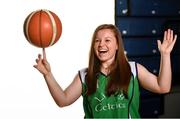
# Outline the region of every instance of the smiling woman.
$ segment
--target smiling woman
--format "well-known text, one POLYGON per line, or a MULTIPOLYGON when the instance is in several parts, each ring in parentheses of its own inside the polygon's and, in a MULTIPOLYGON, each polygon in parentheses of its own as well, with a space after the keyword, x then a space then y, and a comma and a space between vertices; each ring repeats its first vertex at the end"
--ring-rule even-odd
MULTIPOLYGON (((115 53, 117 50, 118 49, 117 42, 113 36, 114 36, 114 33, 109 29, 106 29, 102 30, 98 32, 96 37, 94 46, 95 52, 97 56, 102 62, 106 62, 107 61, 105 60, 110 60, 108 61, 110 65, 111 64, 115 57, 115 53)), ((104 66, 102 63, 102 68, 104 69, 105 67, 105 70, 108 66, 107 65, 109 64, 104 64, 104 66)))
POLYGON ((82 95, 83 99, 83 103, 85 118, 139 118, 139 96, 140 98, 139 84, 150 91, 161 94, 169 92, 171 85, 171 71, 170 54, 175 43, 177 38, 177 35, 174 36, 173 31, 169 29, 164 32, 164 38, 162 43, 158 39, 158 47, 161 53, 161 68, 159 76, 157 76, 150 72, 143 66, 135 62, 129 62, 124 52, 123 44, 121 34, 117 27, 112 24, 102 24, 97 27, 94 32, 93 36, 90 50, 89 65, 88 67, 78 72, 70 85, 64 90, 60 86, 55 79, 51 70, 51 67, 47 60, 46 55, 45 49, 43 49, 43 57, 39 54, 34 67, 43 75, 48 87, 51 94, 54 100, 59 107, 69 106, 77 100, 82 95))

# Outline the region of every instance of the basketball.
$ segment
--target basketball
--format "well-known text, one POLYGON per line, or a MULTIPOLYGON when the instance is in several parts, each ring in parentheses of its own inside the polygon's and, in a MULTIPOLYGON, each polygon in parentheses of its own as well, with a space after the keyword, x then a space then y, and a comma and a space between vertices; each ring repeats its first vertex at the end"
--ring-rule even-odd
POLYGON ((27 17, 24 22, 23 28, 25 37, 26 37, 27 41, 33 45, 38 47, 40 48, 44 48, 49 47, 55 44, 59 39, 62 33, 62 25, 61 21, 57 15, 51 11, 47 10, 42 10, 42 9, 30 13, 27 17))

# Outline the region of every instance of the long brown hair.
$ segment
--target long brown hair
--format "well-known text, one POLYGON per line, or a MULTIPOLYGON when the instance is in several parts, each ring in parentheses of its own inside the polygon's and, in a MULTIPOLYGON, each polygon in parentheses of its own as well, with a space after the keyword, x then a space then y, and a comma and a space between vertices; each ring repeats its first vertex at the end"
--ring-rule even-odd
POLYGON ((95 41, 98 31, 105 29, 108 29, 112 30, 117 41, 118 46, 118 50, 116 52, 115 60, 110 67, 110 74, 108 75, 110 78, 106 87, 106 92, 108 96, 115 94, 120 91, 123 91, 126 97, 127 97, 127 93, 130 80, 131 76, 131 71, 130 66, 127 59, 126 55, 124 53, 123 41, 122 40, 121 34, 117 27, 111 24, 102 24, 96 28, 92 37, 92 41, 90 50, 89 63, 87 74, 87 81, 86 79, 87 87, 87 94, 89 95, 93 94, 96 90, 97 86, 97 77, 100 71, 100 61, 97 57, 95 53, 94 48, 95 41))

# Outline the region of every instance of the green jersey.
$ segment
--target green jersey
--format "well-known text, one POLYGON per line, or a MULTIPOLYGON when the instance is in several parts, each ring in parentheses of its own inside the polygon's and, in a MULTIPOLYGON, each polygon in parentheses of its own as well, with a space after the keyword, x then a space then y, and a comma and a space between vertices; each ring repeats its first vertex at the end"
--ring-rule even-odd
POLYGON ((128 98, 125 98, 124 94, 122 93, 120 93, 117 95, 106 96, 105 89, 109 79, 108 80, 108 76, 104 75, 103 73, 99 73, 99 75, 97 81, 97 88, 95 93, 89 96, 86 94, 87 90, 87 86, 85 82, 85 77, 87 73, 87 69, 83 69, 79 71, 79 75, 82 83, 82 87, 83 105, 85 114, 85 118, 139 118, 139 88, 137 76, 137 72, 136 63, 134 62, 129 62, 131 69, 132 74, 130 82, 128 89, 128 98))

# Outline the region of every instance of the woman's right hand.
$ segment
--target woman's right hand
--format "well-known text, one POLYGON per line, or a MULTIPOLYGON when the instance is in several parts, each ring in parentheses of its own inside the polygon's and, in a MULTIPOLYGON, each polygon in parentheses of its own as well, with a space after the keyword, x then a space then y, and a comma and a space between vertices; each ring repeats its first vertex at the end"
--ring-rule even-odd
POLYGON ((36 61, 37 65, 36 63, 33 67, 35 68, 41 73, 45 76, 50 74, 51 72, 50 64, 48 62, 46 58, 46 55, 45 48, 43 48, 43 59, 40 53, 38 56, 38 60, 37 58, 36 61))

